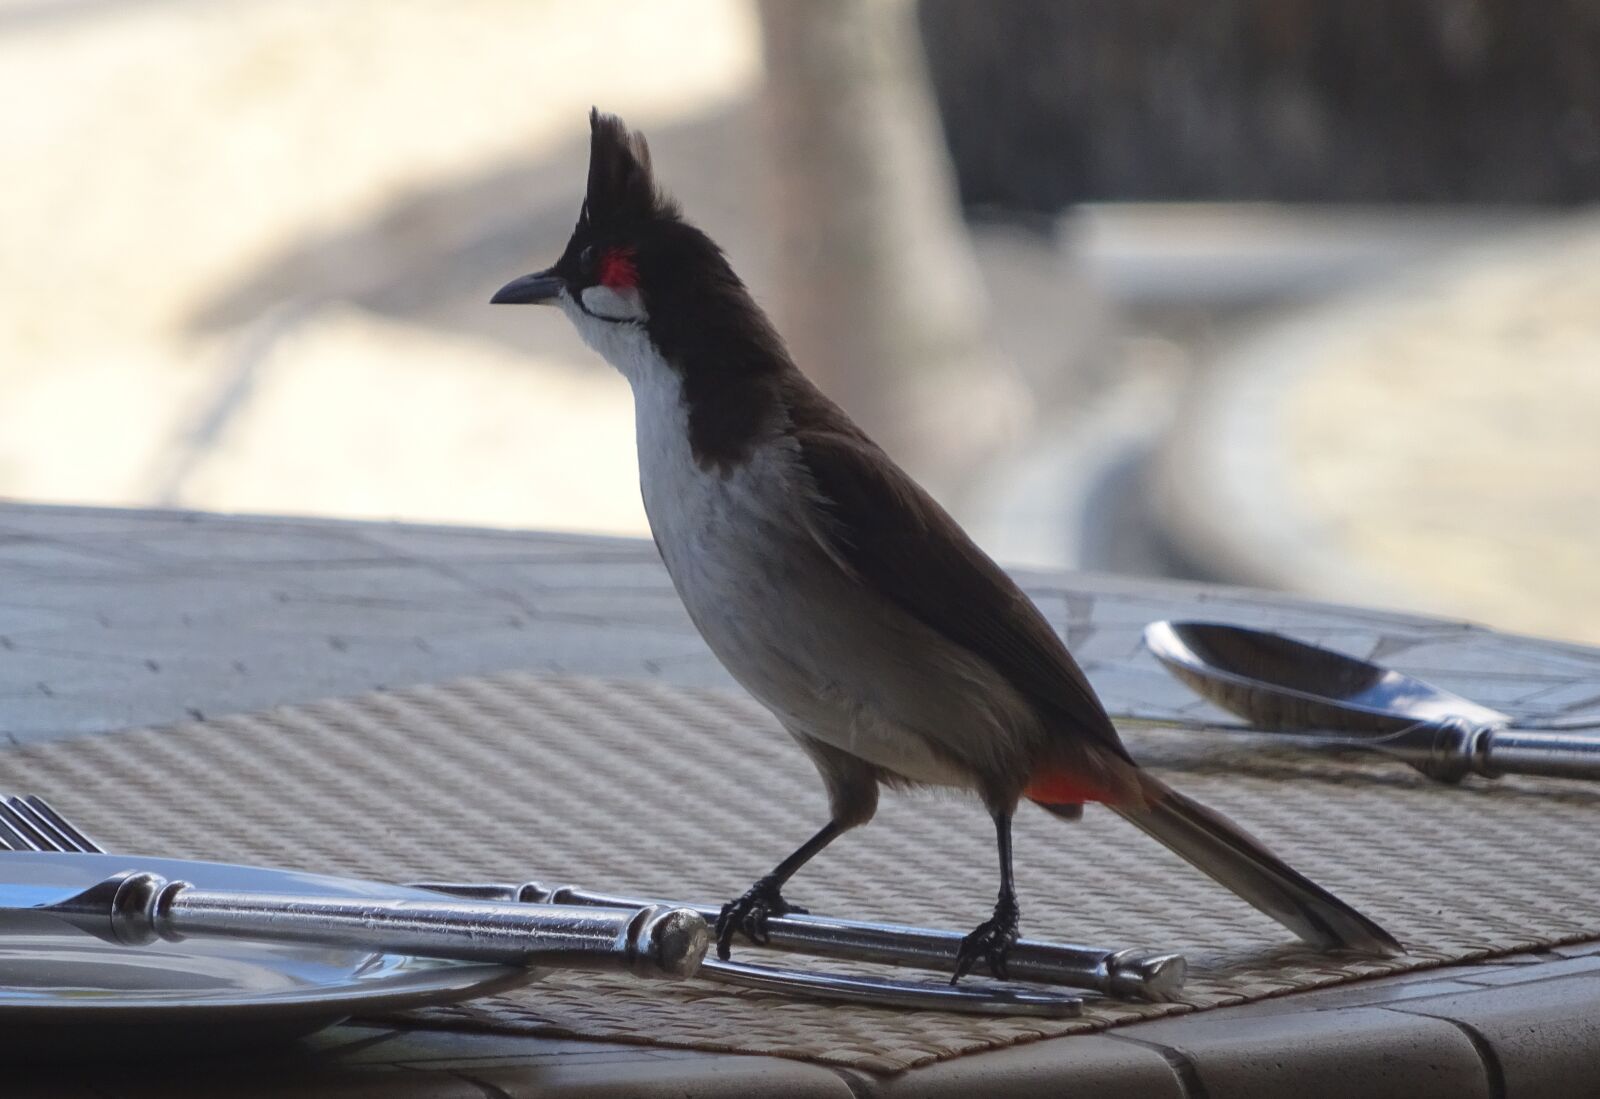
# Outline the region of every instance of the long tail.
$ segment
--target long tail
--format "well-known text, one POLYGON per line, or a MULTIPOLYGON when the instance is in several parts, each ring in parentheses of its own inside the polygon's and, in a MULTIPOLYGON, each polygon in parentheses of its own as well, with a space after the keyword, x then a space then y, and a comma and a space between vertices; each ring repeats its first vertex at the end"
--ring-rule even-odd
POLYGON ((1379 925, 1299 873, 1228 818, 1183 795, 1147 773, 1138 772, 1145 804, 1108 805, 1124 818, 1303 939, 1322 948, 1348 950, 1384 956, 1405 953, 1399 943, 1379 925))

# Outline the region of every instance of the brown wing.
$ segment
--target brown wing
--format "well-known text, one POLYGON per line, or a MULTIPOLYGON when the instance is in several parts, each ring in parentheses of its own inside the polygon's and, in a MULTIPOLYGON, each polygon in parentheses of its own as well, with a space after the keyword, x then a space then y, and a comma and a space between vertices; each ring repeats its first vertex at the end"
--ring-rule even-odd
POLYGON ((813 391, 803 395, 795 414, 795 437, 822 501, 823 518, 814 534, 839 566, 929 627, 987 661, 1039 708, 1049 727, 1085 734, 1126 759, 1130 758, 1084 674, 1036 606, 931 497, 839 412, 813 391))

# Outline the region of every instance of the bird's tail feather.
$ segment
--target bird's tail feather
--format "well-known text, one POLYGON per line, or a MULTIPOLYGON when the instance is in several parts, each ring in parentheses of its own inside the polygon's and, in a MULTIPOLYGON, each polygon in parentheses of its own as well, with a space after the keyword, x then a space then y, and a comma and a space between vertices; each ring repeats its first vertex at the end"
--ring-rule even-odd
POLYGON ((1404 953, 1399 943, 1382 927, 1295 870, 1225 816, 1172 789, 1148 773, 1140 772, 1142 803, 1113 804, 1109 806, 1140 829, 1306 941, 1327 949, 1341 949, 1386 956, 1404 953))

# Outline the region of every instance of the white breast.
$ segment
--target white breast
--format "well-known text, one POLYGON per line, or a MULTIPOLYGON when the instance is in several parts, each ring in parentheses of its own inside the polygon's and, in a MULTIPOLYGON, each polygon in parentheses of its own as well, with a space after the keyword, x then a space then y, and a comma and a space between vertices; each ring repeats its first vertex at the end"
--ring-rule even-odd
POLYGON ((695 460, 690 443, 688 416, 679 372, 659 356, 642 325, 603 323, 567 301, 562 304, 583 338, 627 378, 634 396, 641 493, 658 548, 687 610, 713 651, 744 685, 771 707, 785 673, 763 654, 772 647, 770 614, 781 620, 800 618, 785 601, 782 580, 784 549, 805 539, 793 511, 797 504, 794 488, 796 453, 787 439, 757 450, 751 459, 728 471, 702 468, 695 460))
POLYGON ((634 384, 642 491, 657 543, 680 596, 705 640, 734 677, 792 730, 832 745, 914 781, 938 785, 967 785, 970 776, 933 748, 947 735, 965 736, 978 722, 962 723, 958 715, 972 696, 970 688, 951 698, 952 687, 966 678, 960 670, 903 656, 930 652, 918 626, 897 614, 885 613, 829 560, 797 514, 807 491, 794 441, 785 437, 764 444, 727 474, 698 467, 688 447, 688 425, 675 382, 634 384))
POLYGON ((973 729, 1011 720, 992 709, 1009 691, 984 689, 974 678, 989 676, 907 617, 875 601, 831 561, 805 526, 808 488, 794 440, 782 435, 764 442, 728 471, 699 466, 691 449, 688 416, 678 372, 659 358, 639 327, 590 324, 583 335, 627 377, 634 393, 641 491, 656 543, 683 603, 706 642, 735 678, 791 728, 918 782, 966 786, 970 772, 950 764, 950 749, 965 753, 991 739, 971 736, 973 729))
POLYGON ((670 572, 696 619, 737 592, 749 589, 778 549, 767 541, 774 535, 793 539, 801 535, 794 513, 797 453, 788 439, 758 449, 751 459, 726 472, 698 465, 691 448, 687 408, 679 372, 659 357, 640 326, 600 325, 585 317, 579 326, 586 339, 623 373, 633 390, 641 489, 652 530, 670 572))
POLYGON ((785 602, 784 577, 793 567, 792 553, 810 541, 797 516, 799 486, 796 452, 790 440, 780 438, 757 448, 748 459, 726 470, 698 465, 691 448, 687 414, 677 373, 664 365, 633 380, 641 490, 652 530, 665 563, 690 614, 713 649, 742 680, 739 653, 767 647, 761 636, 782 621, 799 617, 796 607, 785 602), (777 621, 763 616, 779 612, 777 621))

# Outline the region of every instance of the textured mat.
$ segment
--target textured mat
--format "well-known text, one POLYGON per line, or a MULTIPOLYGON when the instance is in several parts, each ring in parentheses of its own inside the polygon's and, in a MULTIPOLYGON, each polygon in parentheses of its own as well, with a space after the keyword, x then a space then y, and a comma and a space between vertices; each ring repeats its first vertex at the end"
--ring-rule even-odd
MULTIPOLYGON (((429 877, 560 880, 619 892, 719 900, 740 891, 824 820, 824 799, 809 765, 758 706, 743 696, 642 683, 505 675, 154 730, 49 743, 0 752, 0 788, 41 793, 116 850, 277 865, 391 880, 429 877)), ((1018 815, 1015 840, 1024 929, 1029 937, 1183 950, 1192 965, 1187 1004, 1146 1006, 1093 1000, 1080 1020, 999 1019, 810 1003, 699 982, 669 985, 590 975, 557 975, 501 998, 407 1014, 408 1024, 525 1032, 789 1056, 883 1072, 983 1049, 1412 968, 1600 936, 1600 861, 1592 857, 1600 816, 1600 785, 1516 778, 1449 789, 1370 757, 1296 757, 1235 737, 1149 732, 1129 736, 1134 751, 1182 788, 1243 822, 1300 868, 1386 925, 1414 952, 1400 961, 1336 961, 1296 947, 1282 930, 1102 809, 1071 825, 1028 808, 1018 815)), ((821 913, 967 929, 989 914, 997 881, 990 823, 976 803, 946 795, 886 795, 877 821, 843 839, 793 882, 791 898, 821 913)))

